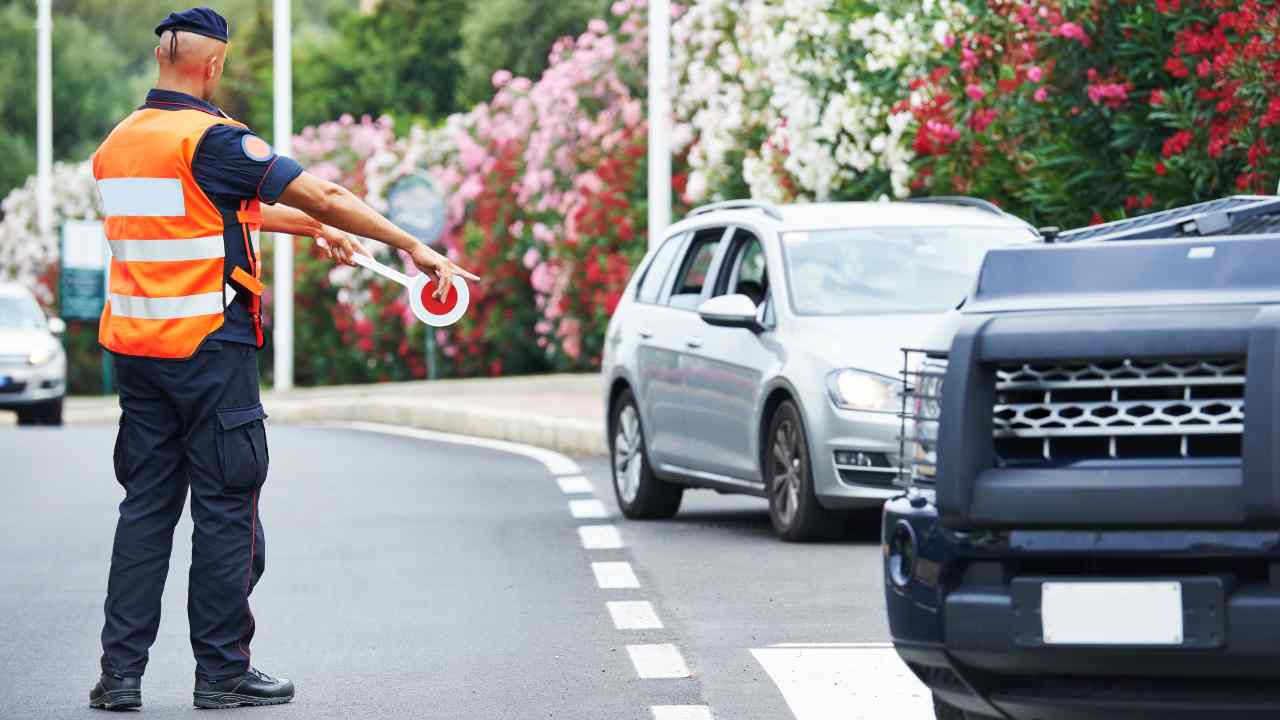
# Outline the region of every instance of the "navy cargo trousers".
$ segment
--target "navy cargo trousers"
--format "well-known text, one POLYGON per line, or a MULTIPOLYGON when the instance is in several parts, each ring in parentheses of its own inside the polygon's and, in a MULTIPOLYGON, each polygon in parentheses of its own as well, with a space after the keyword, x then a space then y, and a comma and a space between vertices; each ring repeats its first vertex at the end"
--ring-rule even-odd
POLYGON ((115 475, 125 490, 114 539, 102 637, 102 670, 124 677, 142 676, 158 627, 174 532, 190 487, 193 530, 188 597, 190 636, 199 678, 217 682, 247 671, 254 625, 248 598, 265 567, 264 533, 258 518, 259 493, 268 471, 268 457, 254 346, 209 340, 188 360, 172 360, 117 356, 113 359, 123 413, 114 452, 115 475))

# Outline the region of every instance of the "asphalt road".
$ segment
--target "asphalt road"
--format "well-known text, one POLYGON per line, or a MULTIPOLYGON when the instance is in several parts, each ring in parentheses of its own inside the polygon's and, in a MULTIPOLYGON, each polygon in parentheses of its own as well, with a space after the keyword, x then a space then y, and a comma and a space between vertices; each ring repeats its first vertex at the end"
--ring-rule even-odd
MULTIPOLYGON (((273 466, 260 506, 267 540, 267 570, 252 599, 258 628, 253 647, 255 665, 296 681, 299 696, 291 705, 227 713, 287 718, 656 718, 660 720, 928 718, 925 699, 882 643, 887 640, 874 516, 843 543, 788 545, 774 539, 762 501, 692 491, 675 521, 638 523, 617 519, 605 461, 565 459, 349 428, 272 426, 268 432, 273 466)), ((100 625, 116 503, 123 494, 109 470, 114 428, 0 429, 0 529, 0 618, 0 718, 91 718, 86 693, 96 677, 100 625)), ((143 684, 145 717, 191 717, 192 664, 185 616, 190 520, 185 518, 177 530, 160 631, 143 684)))

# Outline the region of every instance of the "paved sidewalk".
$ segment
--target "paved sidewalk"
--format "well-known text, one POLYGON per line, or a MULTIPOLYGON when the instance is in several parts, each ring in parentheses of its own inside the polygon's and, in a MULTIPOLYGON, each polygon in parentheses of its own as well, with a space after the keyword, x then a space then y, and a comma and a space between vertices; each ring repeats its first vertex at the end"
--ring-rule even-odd
MULTIPOLYGON (((346 420, 386 423, 531 444, 581 456, 605 453, 601 380, 598 374, 563 374, 555 375, 407 382, 297 389, 286 392, 264 391, 263 403, 273 422, 312 422, 346 420)), ((64 411, 67 424, 114 423, 120 414, 116 397, 69 397, 64 411)))

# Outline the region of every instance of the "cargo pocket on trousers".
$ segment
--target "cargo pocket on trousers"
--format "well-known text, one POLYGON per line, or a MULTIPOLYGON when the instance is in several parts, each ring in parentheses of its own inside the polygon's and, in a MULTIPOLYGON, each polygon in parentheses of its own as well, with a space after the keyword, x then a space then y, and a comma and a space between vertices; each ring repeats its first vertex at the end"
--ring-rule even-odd
POLYGON ((229 490, 251 491, 261 486, 266 479, 269 459, 263 420, 267 417, 261 404, 250 407, 218 410, 217 414, 219 426, 217 436, 218 452, 222 468, 224 487, 229 490))

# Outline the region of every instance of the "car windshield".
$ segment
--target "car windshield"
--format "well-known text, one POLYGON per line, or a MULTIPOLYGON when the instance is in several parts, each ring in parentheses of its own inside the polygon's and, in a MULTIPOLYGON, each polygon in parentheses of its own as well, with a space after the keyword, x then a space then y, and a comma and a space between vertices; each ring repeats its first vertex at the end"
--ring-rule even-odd
POLYGON ((987 250, 1035 239, 1026 229, 1017 227, 895 227, 887 228, 858 228, 788 232, 781 235, 786 261, 791 301, 795 312, 804 315, 830 315, 940 312, 955 307, 969 291, 987 250))
POLYGON ((43 314, 37 304, 30 298, 19 296, 8 296, 0 295, 0 329, 7 330, 33 330, 45 328, 45 320, 43 314))

